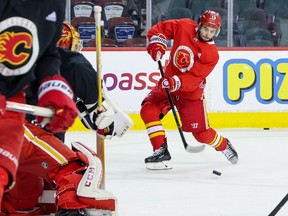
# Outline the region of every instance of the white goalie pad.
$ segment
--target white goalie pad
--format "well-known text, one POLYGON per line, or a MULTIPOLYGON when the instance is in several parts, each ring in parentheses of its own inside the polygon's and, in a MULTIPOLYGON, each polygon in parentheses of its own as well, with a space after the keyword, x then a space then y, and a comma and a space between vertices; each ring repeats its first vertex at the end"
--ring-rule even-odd
POLYGON ((102 84, 103 93, 103 97, 108 104, 113 107, 114 111, 115 111, 114 120, 114 124, 116 135, 119 137, 121 137, 133 126, 133 122, 131 118, 113 101, 109 95, 108 90, 104 82, 102 84))
POLYGON ((95 190, 96 192, 100 187, 102 176, 102 165, 101 160, 97 157, 95 153, 90 151, 87 147, 82 144, 78 142, 72 142, 71 144, 73 148, 74 148, 81 152, 87 157, 89 164, 80 182, 79 183, 77 190, 77 195, 85 197, 94 198, 93 194, 95 190))
POLYGON ((77 190, 77 195, 82 196, 80 197, 95 198, 98 200, 104 200, 108 199, 115 198, 110 192, 100 189, 100 186, 102 178, 102 163, 100 159, 96 156, 97 155, 84 145, 78 142, 72 142, 71 144, 73 148, 78 149, 76 150, 80 151, 87 157, 89 164, 80 182, 79 183, 77 190))

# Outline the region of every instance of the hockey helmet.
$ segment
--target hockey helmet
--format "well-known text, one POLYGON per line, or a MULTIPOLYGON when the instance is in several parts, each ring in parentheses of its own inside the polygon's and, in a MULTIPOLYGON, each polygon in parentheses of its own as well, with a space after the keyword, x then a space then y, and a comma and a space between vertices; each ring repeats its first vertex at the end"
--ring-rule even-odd
POLYGON ((216 38, 219 34, 221 29, 221 18, 220 14, 216 12, 211 10, 206 10, 202 15, 200 19, 200 26, 201 24, 209 27, 216 28, 217 30, 215 34, 216 38))
POLYGON ((79 32, 69 23, 70 22, 64 21, 62 25, 62 34, 60 39, 58 40, 57 45, 58 46, 66 48, 71 50, 72 51, 80 52, 81 51, 83 47, 82 40, 81 41, 79 32))

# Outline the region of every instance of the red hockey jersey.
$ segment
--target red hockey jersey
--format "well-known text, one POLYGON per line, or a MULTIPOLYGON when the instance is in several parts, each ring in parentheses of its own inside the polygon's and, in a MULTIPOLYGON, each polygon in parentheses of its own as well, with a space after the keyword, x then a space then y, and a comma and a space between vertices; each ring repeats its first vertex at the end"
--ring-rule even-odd
POLYGON ((177 74, 181 81, 181 85, 180 89, 172 94, 177 95, 183 98, 194 100, 202 97, 206 82, 206 78, 212 71, 219 59, 218 51, 213 40, 206 42, 200 41, 197 36, 197 32, 199 25, 193 20, 185 18, 186 19, 172 20, 167 20, 154 25, 148 32, 147 36, 149 40, 154 35, 161 33, 169 40, 173 40, 173 44, 170 55, 169 62, 165 70, 165 76, 170 77, 177 74))

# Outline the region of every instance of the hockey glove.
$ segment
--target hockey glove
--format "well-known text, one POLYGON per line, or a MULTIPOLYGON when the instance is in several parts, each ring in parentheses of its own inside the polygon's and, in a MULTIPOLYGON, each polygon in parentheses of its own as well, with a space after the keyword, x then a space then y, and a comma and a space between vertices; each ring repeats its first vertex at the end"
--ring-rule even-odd
POLYGON ((6 110, 6 100, 5 96, 4 96, 0 94, 0 116, 5 114, 6 110))
POLYGON ((101 129, 108 127, 112 124, 114 120, 114 116, 115 112, 113 108, 105 101, 103 101, 102 106, 102 108, 96 108, 98 104, 90 105, 85 105, 83 101, 80 99, 78 99, 76 104, 79 112, 79 118, 86 128, 94 130, 101 129))
MULTIPOLYGON (((42 82, 38 90, 38 105, 40 106, 52 108, 54 109, 54 115, 51 120, 46 126, 46 128, 54 133, 59 132, 65 132, 74 122, 74 120, 77 116, 77 109, 76 105, 73 100, 73 92, 65 79, 59 75, 55 75, 51 77, 46 77, 42 82)), ((43 117, 37 117, 37 120, 40 124, 44 120, 43 117)))
POLYGON ((98 137, 100 137, 102 139, 107 139, 111 140, 116 134, 114 124, 115 124, 114 122, 107 127, 103 129, 98 129, 97 132, 98 137))
POLYGON ((109 104, 105 102, 107 101, 103 101, 102 106, 102 107, 96 109, 96 114, 97 112, 98 116, 95 122, 98 128, 99 129, 103 129, 107 127, 113 123, 115 115, 114 116, 115 112, 114 110, 109 104))
POLYGON ((160 79, 158 83, 158 89, 161 90, 167 89, 171 92, 177 91, 181 86, 181 82, 178 76, 174 75, 173 77, 163 78, 160 79))
POLYGON ((154 61, 158 61, 158 60, 162 59, 162 58, 165 53, 167 46, 168 42, 166 38, 163 34, 159 34, 156 36, 157 35, 152 36, 150 42, 147 47, 147 51, 150 55, 154 61))

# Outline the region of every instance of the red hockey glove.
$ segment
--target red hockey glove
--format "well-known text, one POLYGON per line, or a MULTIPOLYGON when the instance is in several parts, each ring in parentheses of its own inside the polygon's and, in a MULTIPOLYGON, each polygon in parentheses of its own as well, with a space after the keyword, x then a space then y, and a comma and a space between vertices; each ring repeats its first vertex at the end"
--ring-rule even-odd
POLYGON ((150 42, 147 47, 147 51, 151 56, 154 61, 158 61, 158 60, 162 59, 162 58, 165 53, 167 46, 168 42, 166 38, 163 34, 159 34, 156 36, 157 35, 152 36, 150 42))
MULTIPOLYGON (((52 119, 46 126, 47 129, 55 133, 58 132, 63 132, 67 130, 73 123, 78 114, 76 105, 73 100, 73 92, 65 79, 59 75, 53 75, 55 76, 45 78, 42 82, 39 88, 38 93, 38 105, 40 106, 53 108, 55 113, 52 119)), ((43 121, 43 117, 37 117, 38 122, 40 123, 43 121)))
POLYGON ((0 116, 5 114, 6 110, 6 100, 5 96, 4 96, 0 94, 0 116))
POLYGON ((158 83, 158 89, 160 90, 164 89, 168 89, 171 92, 177 91, 181 86, 181 82, 178 76, 174 75, 173 77, 163 78, 160 79, 158 83))

